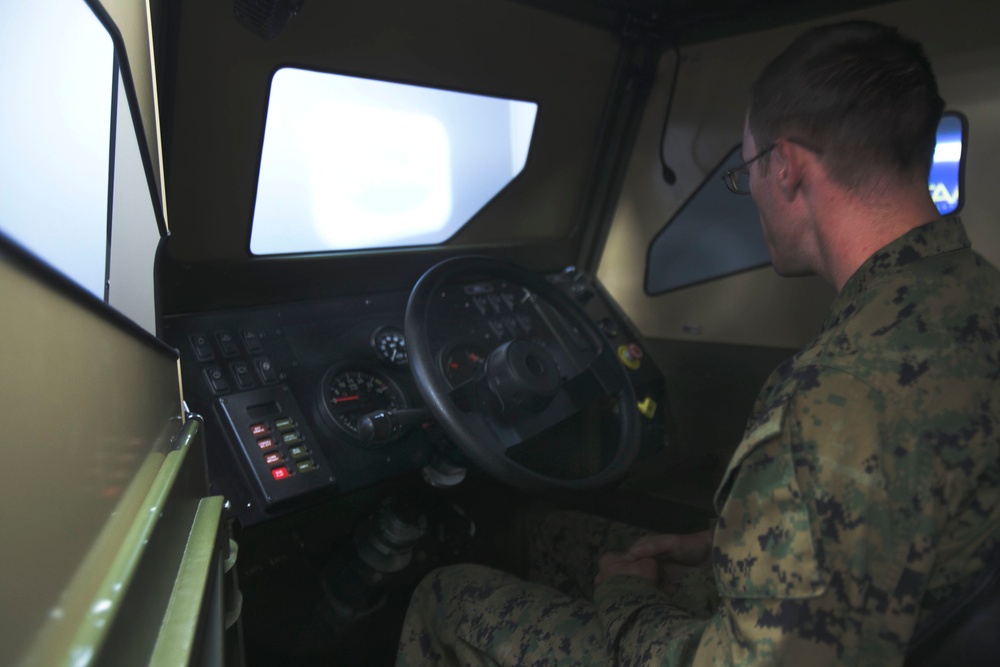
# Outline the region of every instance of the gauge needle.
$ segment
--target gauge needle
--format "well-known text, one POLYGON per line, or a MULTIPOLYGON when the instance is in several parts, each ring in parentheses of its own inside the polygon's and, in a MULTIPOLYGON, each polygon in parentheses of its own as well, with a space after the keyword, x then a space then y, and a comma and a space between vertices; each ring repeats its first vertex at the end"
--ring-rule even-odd
POLYGON ((349 395, 351 396, 336 397, 332 399, 332 403, 337 404, 343 402, 354 401, 359 399, 359 395, 349 395))

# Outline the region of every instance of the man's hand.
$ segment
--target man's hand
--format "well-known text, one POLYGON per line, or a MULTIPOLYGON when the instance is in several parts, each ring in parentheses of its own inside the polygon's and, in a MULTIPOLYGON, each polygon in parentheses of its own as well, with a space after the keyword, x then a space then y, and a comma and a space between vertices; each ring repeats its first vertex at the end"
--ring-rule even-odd
POLYGON ((638 576, 644 578, 654 585, 658 584, 660 575, 658 563, 652 558, 635 559, 626 553, 609 552, 602 555, 599 560, 599 571, 595 578, 595 584, 599 584, 603 581, 616 575, 627 574, 638 576))
POLYGON ((633 559, 654 558, 663 562, 687 566, 697 566, 706 562, 710 554, 712 542, 712 533, 708 529, 699 533, 682 535, 674 534, 662 534, 645 536, 638 539, 628 550, 626 554, 633 559))
POLYGON ((595 584, 599 584, 609 578, 617 575, 626 574, 638 576, 645 579, 665 592, 669 593, 675 590, 678 583, 690 567, 701 565, 707 561, 710 553, 712 541, 712 532, 707 530, 700 533, 686 535, 664 534, 645 536, 639 539, 624 553, 610 552, 602 555, 599 561, 599 571, 595 578, 595 584))

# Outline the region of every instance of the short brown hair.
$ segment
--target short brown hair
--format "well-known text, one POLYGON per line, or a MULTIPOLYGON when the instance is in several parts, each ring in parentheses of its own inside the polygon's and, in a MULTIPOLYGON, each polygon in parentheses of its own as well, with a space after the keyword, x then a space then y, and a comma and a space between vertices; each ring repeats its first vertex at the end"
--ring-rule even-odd
POLYGON ((934 152, 936 130, 944 108, 930 64, 920 44, 904 37, 894 28, 867 21, 851 21, 813 28, 797 38, 765 68, 753 86, 748 119, 749 128, 759 148, 785 136, 823 153, 823 160, 834 179, 849 187, 860 187, 892 173, 904 177, 927 176, 934 152))

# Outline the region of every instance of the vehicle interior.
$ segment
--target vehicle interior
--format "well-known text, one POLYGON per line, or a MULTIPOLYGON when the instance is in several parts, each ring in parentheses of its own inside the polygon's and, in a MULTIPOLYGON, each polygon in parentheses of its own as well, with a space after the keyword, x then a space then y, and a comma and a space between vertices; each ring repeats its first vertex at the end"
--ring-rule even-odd
POLYGON ((763 66, 807 26, 854 17, 889 23, 925 45, 947 104, 928 188, 943 213, 960 212, 976 251, 1000 266, 996 159, 1000 146, 1000 4, 979 1, 883 0, 224 0, 54 0, 43 8, 0 8, 0 80, 7 91, 0 130, 0 297, 6 373, 1 389, 11 483, 2 491, 6 570, 0 577, 9 664, 387 665, 393 663, 404 612, 416 582, 437 566, 474 561, 524 574, 530 516, 537 507, 577 509, 669 533, 707 528, 715 489, 761 385, 773 368, 818 333, 834 292, 817 277, 783 279, 772 271, 752 200, 729 193, 720 174, 737 164, 750 85, 763 66))

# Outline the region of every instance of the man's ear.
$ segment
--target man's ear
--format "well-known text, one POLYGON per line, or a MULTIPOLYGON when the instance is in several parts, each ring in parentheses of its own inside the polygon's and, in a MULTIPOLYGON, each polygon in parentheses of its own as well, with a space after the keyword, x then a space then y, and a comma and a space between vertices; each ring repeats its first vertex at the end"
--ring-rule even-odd
POLYGON ((780 190, 786 198, 790 200, 794 198, 802 184, 806 171, 806 161, 812 156, 804 147, 784 139, 778 139, 775 144, 772 168, 777 171, 777 179, 780 190))

